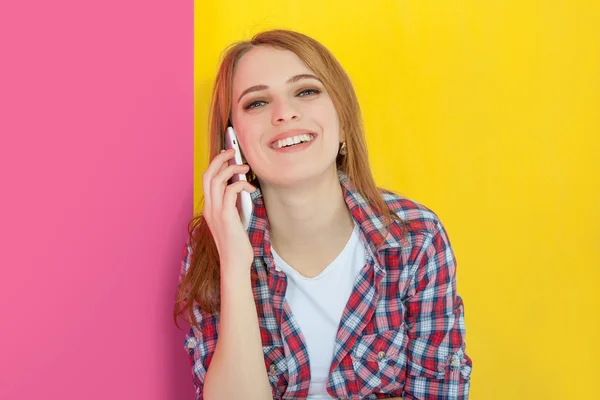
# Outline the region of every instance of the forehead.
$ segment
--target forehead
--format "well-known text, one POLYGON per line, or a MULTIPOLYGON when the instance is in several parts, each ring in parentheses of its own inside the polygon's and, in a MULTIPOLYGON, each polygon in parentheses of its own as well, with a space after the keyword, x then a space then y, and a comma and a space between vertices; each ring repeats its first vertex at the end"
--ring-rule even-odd
POLYGON ((237 63, 234 73, 233 82, 233 88, 234 94, 239 93, 247 88, 251 86, 262 84, 272 86, 285 83, 289 78, 298 74, 307 73, 313 73, 300 59, 296 54, 291 51, 278 49, 267 46, 257 46, 243 55, 237 63))

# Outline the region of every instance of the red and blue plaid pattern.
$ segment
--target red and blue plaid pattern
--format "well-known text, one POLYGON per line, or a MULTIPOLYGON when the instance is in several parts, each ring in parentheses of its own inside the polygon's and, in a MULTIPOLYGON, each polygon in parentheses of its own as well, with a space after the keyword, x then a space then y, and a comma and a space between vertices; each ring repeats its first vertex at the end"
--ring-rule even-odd
MULTIPOLYGON (((437 215, 425 206, 381 188, 383 198, 393 212, 409 223, 408 234, 402 238, 399 222, 394 222, 388 235, 383 238, 383 219, 362 197, 348 177, 340 170, 339 177, 347 206, 360 229, 360 234, 366 248, 366 263, 358 277, 340 322, 336 339, 327 390, 333 398, 357 400, 399 397, 406 399, 468 399, 472 361, 466 353, 463 301, 456 291, 456 261, 446 232, 437 215)), ((287 281, 284 273, 276 270, 270 247, 269 226, 261 193, 259 189, 251 195, 255 206, 248 234, 255 252, 252 284, 257 306, 266 369, 275 400, 305 399, 309 393, 310 371, 308 355, 302 334, 285 299, 287 281)), ((203 399, 204 378, 215 348, 219 329, 219 313, 209 314, 195 306, 194 313, 199 323, 186 335, 185 347, 188 351, 198 400, 203 399)), ((191 248, 188 242, 184 249, 181 271, 182 277, 189 267, 191 248)))

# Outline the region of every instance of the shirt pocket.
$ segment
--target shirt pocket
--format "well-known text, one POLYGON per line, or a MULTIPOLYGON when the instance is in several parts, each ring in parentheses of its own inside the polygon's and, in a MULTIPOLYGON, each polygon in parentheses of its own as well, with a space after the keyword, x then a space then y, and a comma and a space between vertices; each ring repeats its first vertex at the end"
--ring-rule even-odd
POLYGON ((268 377, 273 393, 273 399, 280 399, 287 388, 287 361, 285 357, 283 346, 263 346, 263 353, 268 377))
POLYGON ((406 336, 404 331, 400 329, 394 329, 375 334, 371 334, 359 336, 350 353, 356 379, 359 386, 359 395, 366 396, 375 393, 383 393, 388 394, 398 392, 402 389, 405 378, 406 352, 406 336))
POLYGON ((409 375, 413 377, 423 377, 431 379, 445 380, 449 383, 458 383, 461 381, 470 381, 471 368, 469 360, 463 350, 459 349, 458 351, 448 354, 447 356, 427 365, 423 362, 415 359, 408 360, 407 369, 409 375))

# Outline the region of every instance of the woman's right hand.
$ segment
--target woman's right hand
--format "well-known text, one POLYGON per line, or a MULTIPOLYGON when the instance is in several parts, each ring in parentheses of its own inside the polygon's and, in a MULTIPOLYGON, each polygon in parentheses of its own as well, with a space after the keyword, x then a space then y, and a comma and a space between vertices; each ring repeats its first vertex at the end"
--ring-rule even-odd
MULTIPOLYGON (((229 269, 240 269, 240 273, 248 272, 254 257, 253 250, 247 233, 242 224, 236 205, 237 195, 243 190, 252 193, 257 189, 246 181, 241 180, 229 185, 228 180, 236 173, 248 173, 249 165, 229 165, 228 161, 234 157, 234 149, 227 150, 223 151, 212 160, 204 174, 202 180, 204 196, 204 204, 203 215, 209 227, 216 244, 219 255, 222 273, 230 272, 229 269)), ((236 270, 231 272, 236 274, 236 270)))

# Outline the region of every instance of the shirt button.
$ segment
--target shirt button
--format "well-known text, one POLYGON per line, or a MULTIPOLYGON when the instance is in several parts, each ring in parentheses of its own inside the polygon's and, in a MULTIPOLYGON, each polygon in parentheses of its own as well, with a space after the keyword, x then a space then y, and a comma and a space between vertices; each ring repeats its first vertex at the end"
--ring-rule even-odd
POLYGON ((453 355, 451 361, 451 366, 454 367, 459 367, 460 365, 460 360, 458 356, 457 355, 453 355))
POLYGON ((386 353, 384 351, 380 351, 377 356, 379 360, 383 360, 386 356, 386 353))
POLYGON ((272 373, 276 373, 277 371, 277 366, 275 364, 271 364, 269 368, 270 372, 272 373))

